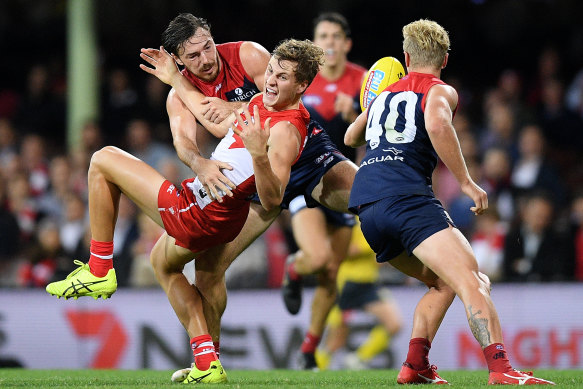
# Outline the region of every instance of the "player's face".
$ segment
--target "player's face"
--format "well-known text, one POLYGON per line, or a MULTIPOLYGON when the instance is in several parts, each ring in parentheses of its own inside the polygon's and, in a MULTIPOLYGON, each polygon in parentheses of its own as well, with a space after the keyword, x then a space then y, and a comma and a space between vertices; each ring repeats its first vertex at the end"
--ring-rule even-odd
POLYGON ((209 31, 202 28, 198 28, 193 36, 188 39, 184 44, 178 58, 178 63, 183 65, 195 76, 207 82, 215 80, 218 74, 220 66, 216 46, 209 31))
POLYGON ((279 110, 288 109, 291 105, 295 104, 306 87, 306 83, 297 84, 295 74, 296 62, 284 60, 278 60, 272 56, 265 71, 265 81, 263 99, 264 105, 271 110, 279 110))
POLYGON ((314 33, 314 43, 324 49, 325 53, 325 66, 334 66, 346 60, 347 53, 350 51, 351 44, 351 40, 347 38, 340 25, 327 21, 321 21, 316 27, 314 33))

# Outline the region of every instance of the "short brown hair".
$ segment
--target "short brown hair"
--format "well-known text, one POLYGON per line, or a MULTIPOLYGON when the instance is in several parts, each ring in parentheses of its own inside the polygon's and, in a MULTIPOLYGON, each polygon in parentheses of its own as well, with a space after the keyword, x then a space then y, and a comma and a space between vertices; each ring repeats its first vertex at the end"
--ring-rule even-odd
POLYGON ((178 56, 180 55, 180 51, 184 48, 184 44, 193 36, 199 28, 206 30, 210 33, 210 25, 204 18, 200 18, 188 13, 181 13, 171 21, 166 29, 162 34, 162 44, 167 51, 178 56))
POLYGON ((445 56, 450 48, 450 40, 447 31, 437 23, 433 21, 425 19, 420 19, 403 27, 403 50, 410 55, 411 66, 433 66, 440 69, 443 63, 445 56))
POLYGON ((296 81, 300 84, 304 82, 311 83, 318 72, 320 66, 324 64, 324 50, 309 40, 302 40, 288 39, 279 44, 272 53, 273 57, 279 61, 292 61, 297 63, 296 69, 294 69, 296 81))

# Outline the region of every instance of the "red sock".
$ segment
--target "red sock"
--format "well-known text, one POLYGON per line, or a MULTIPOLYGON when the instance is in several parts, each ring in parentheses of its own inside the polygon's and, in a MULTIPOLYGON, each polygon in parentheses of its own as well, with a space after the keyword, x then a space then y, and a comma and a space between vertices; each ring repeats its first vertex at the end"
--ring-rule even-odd
POLYGON ((488 346, 483 350, 486 361, 490 372, 506 372, 512 369, 506 352, 502 343, 493 343, 488 346))
POLYGON ((314 353, 320 341, 320 337, 312 334, 309 332, 307 332, 305 337, 301 346, 301 352, 304 353, 314 353))
POLYGON ((293 262, 288 266, 287 270, 289 277, 292 281, 297 281, 301 279, 303 277, 299 274, 298 274, 295 268, 295 262, 293 262))
POLYGON ((215 352, 217 356, 217 358, 220 358, 220 342, 218 341, 213 341, 214 349, 215 347, 215 352))
POLYGON ((106 276, 109 270, 113 268, 113 241, 107 242, 94 241, 92 238, 90 248, 90 255, 89 262, 90 271, 94 276, 98 277, 102 277, 106 276))
POLYGON ((210 366, 210 363, 218 359, 215 350, 212 340, 211 336, 207 334, 192 338, 190 342, 194 357, 195 364, 198 369, 202 371, 208 370, 210 366))
POLYGON ((423 370, 428 368, 429 366, 428 354, 431 347, 431 343, 428 339, 424 338, 412 338, 409 343, 409 348, 407 356, 406 361, 414 370, 423 370))

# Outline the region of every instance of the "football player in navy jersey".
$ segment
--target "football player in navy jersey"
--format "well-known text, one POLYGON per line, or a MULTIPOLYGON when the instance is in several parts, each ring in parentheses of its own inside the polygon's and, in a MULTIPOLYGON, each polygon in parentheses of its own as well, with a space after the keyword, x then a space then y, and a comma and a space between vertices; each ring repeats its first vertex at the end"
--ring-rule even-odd
MULTIPOLYGON (((308 207, 309 201, 302 195, 292 200, 289 207, 294 238, 299 248, 297 252, 289 256, 285 268, 286 272, 282 288, 282 294, 286 308, 293 314, 298 313, 302 302, 302 277, 316 273, 317 281, 311 308, 310 323, 301 347, 299 366, 303 369, 313 369, 317 368, 314 354, 324 331, 326 319, 336 301, 337 291, 336 281, 339 264, 346 257, 350 241, 352 228, 355 224, 355 218, 352 214, 333 211, 322 206, 308 207)), ((347 55, 352 45, 350 27, 345 17, 337 13, 323 13, 314 20, 314 43, 325 50, 325 63, 305 94, 302 99, 312 118, 322 124, 323 128, 341 152, 354 161, 356 157, 355 150, 345 146, 343 140, 347 127, 358 116, 359 104, 358 99, 365 71, 363 67, 348 61, 347 55)))
POLYGON ((458 181, 463 192, 473 200, 474 204, 469 210, 478 216, 488 208, 488 194, 473 181, 468 172, 452 122, 458 103, 458 96, 456 90, 440 80, 441 70, 447 65, 450 42, 448 34, 438 23, 427 20, 418 20, 403 27, 403 48, 408 75, 385 89, 370 105, 367 111, 359 116, 346 132, 345 143, 352 146, 366 145, 366 154, 357 173, 348 206, 359 214, 363 233, 376 254, 379 262, 389 261, 396 269, 425 283, 429 289, 419 302, 415 310, 408 354, 396 381, 401 384, 417 383, 446 384, 429 362, 428 353, 439 326, 455 296, 459 296, 464 305, 469 325, 473 335, 482 347, 489 371, 489 384, 554 384, 513 369, 504 347, 500 323, 490 295, 490 280, 479 272, 477 262, 467 240, 455 226, 432 192, 431 177, 439 156, 458 181))

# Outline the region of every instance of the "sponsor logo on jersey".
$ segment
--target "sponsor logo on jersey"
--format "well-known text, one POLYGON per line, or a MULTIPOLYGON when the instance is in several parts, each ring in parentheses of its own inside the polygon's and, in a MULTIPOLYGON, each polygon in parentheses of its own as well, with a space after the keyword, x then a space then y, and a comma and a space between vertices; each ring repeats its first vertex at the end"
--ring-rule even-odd
POLYGON ((391 147, 387 149, 383 149, 383 151, 387 152, 391 152, 395 155, 401 154, 404 151, 394 148, 396 147, 391 147))
POLYGON ((320 96, 316 95, 306 95, 302 97, 302 102, 307 106, 318 106, 322 103, 322 99, 320 96))
POLYGON ((321 162, 330 155, 330 152, 327 152, 321 155, 315 160, 316 164, 319 164, 321 162))
POLYGON ((331 84, 326 85, 324 89, 326 92, 333 93, 338 89, 337 85, 335 83, 331 83, 331 84))
POLYGON ((380 162, 395 161, 405 162, 405 158, 397 156, 398 155, 392 156, 391 157, 388 153, 387 155, 380 155, 376 157, 365 159, 364 158, 360 164, 360 166, 372 165, 374 163, 380 162))

